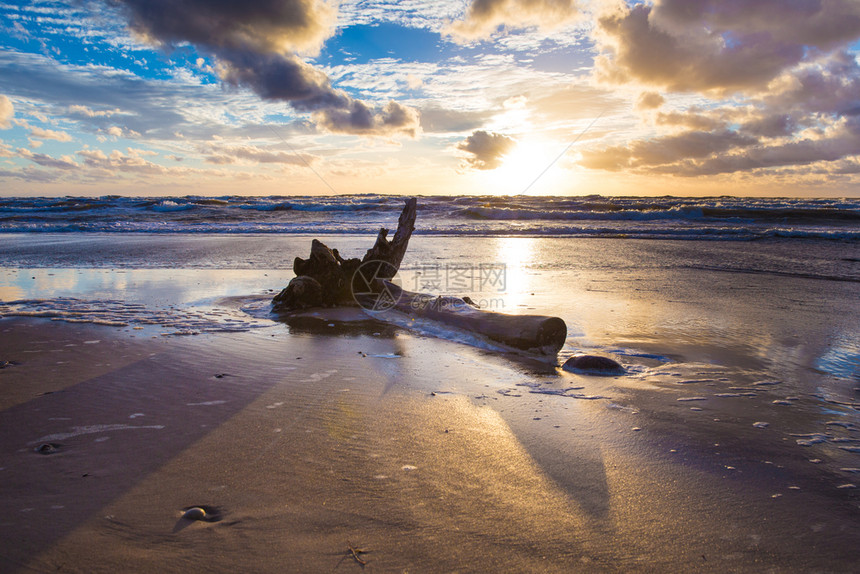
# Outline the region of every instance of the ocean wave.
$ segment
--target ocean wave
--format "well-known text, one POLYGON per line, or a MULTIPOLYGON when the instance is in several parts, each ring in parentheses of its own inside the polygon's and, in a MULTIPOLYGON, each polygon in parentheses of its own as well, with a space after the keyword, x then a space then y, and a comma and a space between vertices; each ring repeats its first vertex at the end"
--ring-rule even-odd
MULTIPOLYGON (((703 240, 710 239, 752 240, 766 238, 860 241, 860 199, 741 198, 611 197, 592 195, 583 197, 419 196, 418 233, 430 235, 612 237, 703 240)), ((394 227, 405 198, 369 194, 348 196, 238 196, 128 197, 0 198, 0 233, 189 233, 376 234, 380 227, 394 227)))
POLYGON ((455 211, 452 215, 469 219, 504 221, 547 220, 545 221, 564 220, 572 221, 579 220, 623 220, 636 221, 670 219, 682 219, 693 220, 705 218, 702 208, 686 207, 682 208, 678 207, 661 210, 634 210, 626 209, 616 206, 617 209, 591 210, 587 209, 569 210, 539 210, 522 208, 494 207, 470 207, 455 211))

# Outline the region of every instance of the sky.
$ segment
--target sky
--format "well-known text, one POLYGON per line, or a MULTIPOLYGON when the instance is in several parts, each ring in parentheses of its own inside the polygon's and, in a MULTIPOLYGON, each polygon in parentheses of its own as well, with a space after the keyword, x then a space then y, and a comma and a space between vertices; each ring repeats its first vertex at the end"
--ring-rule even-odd
POLYGON ((0 196, 202 195, 318 195, 363 193, 516 195, 618 195, 860 197, 860 3, 856 0, 356 0, 337 3, 318 0, 37 0, 0 3, 0 196))

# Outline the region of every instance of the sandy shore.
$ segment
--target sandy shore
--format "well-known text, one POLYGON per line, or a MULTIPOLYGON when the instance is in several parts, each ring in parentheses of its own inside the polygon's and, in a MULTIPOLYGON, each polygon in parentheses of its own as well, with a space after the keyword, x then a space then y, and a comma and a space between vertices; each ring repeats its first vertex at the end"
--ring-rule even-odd
MULTIPOLYGON (((453 292, 504 305, 503 311, 558 315, 567 322, 568 339, 559 359, 580 351, 614 356, 628 368, 624 377, 587 377, 483 346, 473 338, 407 321, 351 327, 327 320, 303 327, 273 322, 267 311, 272 294, 289 280, 291 256, 306 251, 309 237, 242 237, 22 235, 0 241, 0 374, 0 572, 358 572, 855 572, 860 570, 860 329, 856 303, 860 289, 860 246, 830 242, 694 242, 512 238, 415 237, 402 279, 405 287, 419 290, 435 269, 476 269, 486 263, 505 263, 505 285, 448 285, 453 292), (203 507, 211 521, 181 520, 188 507, 203 507), (47 317, 116 325, 59 322, 47 317)), ((366 240, 348 236, 326 238, 347 255, 360 254, 366 240)))
POLYGON ((298 333, 277 327, 249 332, 153 339, 115 328, 7 318, 0 320, 0 359, 13 362, 0 371, 0 571, 119 572, 239 571, 250 572, 501 572, 851 572, 857 570, 860 529, 856 491, 822 479, 818 466, 781 441, 751 443, 743 433, 769 432, 752 426, 740 408, 725 427, 691 425, 689 405, 667 412, 658 391, 635 384, 642 396, 623 393, 624 379, 578 376, 484 352, 452 342, 398 332, 298 333), (182 510, 201 505, 215 521, 182 521, 182 510), (572 398, 571 387, 580 395, 615 399, 572 398), (55 452, 37 452, 48 443, 55 452))

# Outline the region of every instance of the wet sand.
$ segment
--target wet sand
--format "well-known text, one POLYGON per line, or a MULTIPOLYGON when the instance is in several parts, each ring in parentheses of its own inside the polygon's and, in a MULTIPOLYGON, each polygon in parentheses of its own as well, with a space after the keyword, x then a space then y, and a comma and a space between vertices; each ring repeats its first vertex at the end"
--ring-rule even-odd
POLYGON ((367 571, 525 571, 548 572, 713 571, 856 571, 860 528, 855 490, 818 487, 817 466, 793 455, 794 450, 745 445, 732 423, 724 435, 696 436, 695 428, 642 399, 634 409, 604 398, 589 400, 531 391, 581 386, 591 395, 617 394, 618 380, 559 373, 434 338, 361 334, 327 336, 263 331, 164 339, 138 339, 110 327, 67 325, 32 319, 0 319, 4 353, 19 362, 0 371, 0 385, 19 394, 3 404, 0 463, 0 563, 3 571, 291 571, 314 572, 361 570, 348 548, 359 549, 367 571), (201 505, 221 519, 215 522, 181 521, 182 509, 201 505), (35 452, 45 442, 57 445, 53 455, 35 452))
MULTIPOLYGON (((101 320, 88 307, 131 322, 124 328, 6 316, 0 325, 0 404, 0 572, 242 571, 255 572, 854 572, 860 569, 860 406, 858 400, 856 280, 831 278, 842 262, 856 259, 856 247, 759 245, 753 255, 744 246, 612 241, 509 241, 473 240, 474 252, 508 254, 507 311, 556 313, 567 321, 570 337, 560 359, 579 350, 614 356, 628 368, 626 376, 598 377, 569 373, 548 364, 441 337, 455 334, 368 324, 319 323, 292 327, 259 316, 241 318, 249 303, 257 312, 286 277, 273 272, 208 269, 86 269, 53 267, 50 241, 36 247, 43 267, 3 268, 0 278, 5 300, 41 295, 68 320, 101 320), (212 521, 183 521, 185 508, 204 507, 212 521), (168 326, 135 323, 135 304, 168 326), (787 276, 783 259, 805 262, 787 276), (72 310, 62 298, 72 296, 84 302, 72 310)), ((458 239, 416 239, 415 257, 459 261, 458 239)), ((205 255, 218 245, 232 262, 246 259, 240 242, 206 239, 205 255)), ((164 254, 182 248, 181 239, 160 237, 164 254)))

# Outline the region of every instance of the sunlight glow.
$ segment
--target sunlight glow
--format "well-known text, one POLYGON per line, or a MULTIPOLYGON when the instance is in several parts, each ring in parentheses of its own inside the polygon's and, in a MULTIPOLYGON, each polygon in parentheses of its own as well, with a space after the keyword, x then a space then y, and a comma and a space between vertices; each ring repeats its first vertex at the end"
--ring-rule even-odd
POLYGON ((480 174, 489 185, 488 194, 497 195, 553 195, 567 191, 576 182, 570 171, 563 166, 564 158, 552 164, 563 148, 562 144, 545 140, 525 138, 518 142, 513 151, 502 159, 502 164, 499 168, 480 174))

